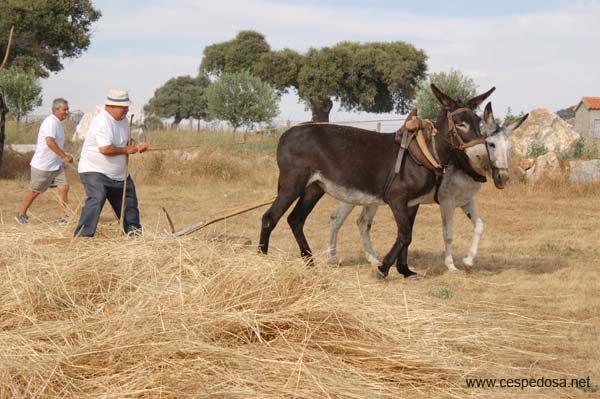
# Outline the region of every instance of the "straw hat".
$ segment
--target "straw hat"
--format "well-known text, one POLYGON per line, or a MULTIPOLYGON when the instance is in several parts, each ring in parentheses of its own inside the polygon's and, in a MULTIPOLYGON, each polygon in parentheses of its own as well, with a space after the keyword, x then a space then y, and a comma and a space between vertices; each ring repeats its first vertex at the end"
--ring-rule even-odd
POLYGON ((118 89, 110 89, 105 99, 104 104, 112 106, 123 106, 123 107, 131 105, 131 102, 127 91, 118 89))

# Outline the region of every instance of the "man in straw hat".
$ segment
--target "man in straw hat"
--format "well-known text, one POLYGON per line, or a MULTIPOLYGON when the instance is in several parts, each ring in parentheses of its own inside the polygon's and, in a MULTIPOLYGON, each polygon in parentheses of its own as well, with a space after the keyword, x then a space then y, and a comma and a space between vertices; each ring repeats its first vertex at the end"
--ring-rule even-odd
POLYGON ((75 233, 75 237, 91 237, 95 234, 101 211, 106 200, 110 203, 117 216, 121 215, 123 189, 126 185, 125 205, 123 227, 127 234, 141 234, 141 228, 137 197, 135 187, 131 177, 127 177, 127 181, 125 185, 127 156, 133 154, 146 151, 149 146, 145 143, 128 142, 129 132, 129 126, 126 116, 129 110, 130 102, 128 92, 123 90, 110 89, 104 101, 105 107, 92 121, 85 138, 78 167, 78 171, 87 196, 75 233))

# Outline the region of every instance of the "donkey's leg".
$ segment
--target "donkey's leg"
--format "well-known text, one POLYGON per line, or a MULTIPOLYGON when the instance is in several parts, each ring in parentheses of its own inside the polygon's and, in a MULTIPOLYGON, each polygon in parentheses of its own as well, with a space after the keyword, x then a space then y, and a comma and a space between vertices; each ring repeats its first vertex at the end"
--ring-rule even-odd
POLYGON ((361 236, 363 246, 367 259, 371 265, 377 267, 382 264, 380 260, 377 257, 373 248, 370 236, 370 232, 373 220, 378 208, 377 204, 370 205, 364 206, 362 211, 357 221, 357 225, 361 236))
POLYGON ((259 249, 264 255, 268 253, 269 242, 271 233, 276 226, 279 220, 291 205, 303 192, 304 183, 302 180, 289 178, 284 179, 280 176, 279 180, 278 193, 276 199, 267 211, 263 214, 260 237, 259 249), (282 180, 287 183, 282 183, 282 180))
POLYGON ((354 207, 354 205, 348 203, 340 202, 339 206, 335 211, 330 217, 330 236, 328 252, 329 258, 329 263, 335 265, 339 265, 342 263, 337 256, 337 236, 340 229, 345 220, 350 213, 354 207))
POLYGON ((287 219, 301 252, 301 256, 307 259, 310 266, 314 265, 314 261, 312 257, 312 252, 307 242, 303 229, 306 219, 316 204, 322 197, 324 193, 323 189, 315 183, 313 183, 307 187, 287 219))
POLYGON ((472 266, 474 258, 477 253, 480 239, 484 231, 484 223, 480 217, 477 210, 474 196, 462 209, 469 218, 473 224, 474 228, 474 233, 472 243, 467 257, 463 258, 463 263, 468 266, 472 266))
POLYGON ((411 240, 408 244, 403 247, 399 257, 396 262, 396 267, 398 272, 406 277, 410 277, 415 276, 416 278, 416 274, 409 275, 407 276, 406 273, 412 273, 408 267, 408 248, 412 239, 412 233, 416 217, 419 207, 419 205, 409 208, 410 234, 411 240))
POLYGON ((454 263, 452 254, 453 250, 452 246, 453 244, 453 222, 455 206, 454 202, 449 200, 442 200, 440 203, 440 211, 442 219, 443 227, 443 236, 445 247, 444 262, 448 269, 452 272, 458 271, 454 263))
MULTIPOLYGON (((410 217, 409 208, 408 208, 406 199, 397 199, 389 204, 396 220, 397 228, 397 236, 396 240, 388 254, 384 258, 381 266, 376 267, 377 279, 384 279, 388 275, 391 265, 396 261, 405 245, 408 246, 411 240, 410 217)), ((406 278, 417 274, 413 272, 406 265, 406 269, 402 273, 406 278)))

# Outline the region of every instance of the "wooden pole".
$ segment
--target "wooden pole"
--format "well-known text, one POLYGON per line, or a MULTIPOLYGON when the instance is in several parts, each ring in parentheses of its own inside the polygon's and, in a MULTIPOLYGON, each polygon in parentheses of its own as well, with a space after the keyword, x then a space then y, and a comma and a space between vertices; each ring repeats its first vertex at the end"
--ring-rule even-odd
POLYGON ((9 57, 10 49, 12 42, 14 30, 14 26, 12 26, 10 31, 8 40, 7 47, 2 64, 0 66, 0 70, 3 69, 7 62, 9 57))
POLYGON ((175 232, 170 216, 164 207, 162 208, 167 216, 171 230, 171 232, 174 237, 178 237, 189 234, 204 228, 212 224, 229 218, 273 203, 275 199, 275 197, 265 200, 264 200, 250 204, 231 210, 223 212, 220 214, 215 215, 205 220, 201 220, 179 231, 175 232))
MULTIPOLYGON (((129 174, 128 169, 129 154, 126 154, 125 176, 123 188, 121 207, 120 215, 119 222, 120 220, 120 225, 124 235, 126 235, 124 227, 124 214, 125 208, 126 194, 127 182, 129 174)), ((131 142, 131 130, 134 114, 132 114, 130 118, 129 128, 128 135, 127 146, 129 146, 131 142)))

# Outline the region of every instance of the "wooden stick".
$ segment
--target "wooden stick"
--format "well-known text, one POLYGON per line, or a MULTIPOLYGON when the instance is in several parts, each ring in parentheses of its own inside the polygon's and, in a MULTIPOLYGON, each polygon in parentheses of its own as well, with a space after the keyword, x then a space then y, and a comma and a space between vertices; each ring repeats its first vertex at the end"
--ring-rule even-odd
MULTIPOLYGON (((124 235, 126 235, 124 224, 124 215, 126 196, 127 181, 129 176, 128 167, 129 154, 126 154, 125 177, 123 188, 121 207, 119 222, 124 235)), ((127 144, 125 145, 129 146, 131 141, 131 130, 134 114, 132 114, 130 119, 127 144)))
MULTIPOLYGON (((221 221, 240 214, 245 213, 250 211, 273 203, 276 197, 248 205, 228 211, 224 213, 218 214, 211 217, 206 220, 201 220, 177 232, 173 233, 173 237, 178 237, 192 233, 219 221, 221 221)), ((168 214, 164 208, 163 209, 168 216, 168 214)))
POLYGON ((0 70, 3 69, 7 62, 9 57, 10 50, 12 43, 13 34, 14 30, 14 26, 12 26, 10 31, 8 40, 7 47, 3 61, 1 65, 0 66, 0 70))

